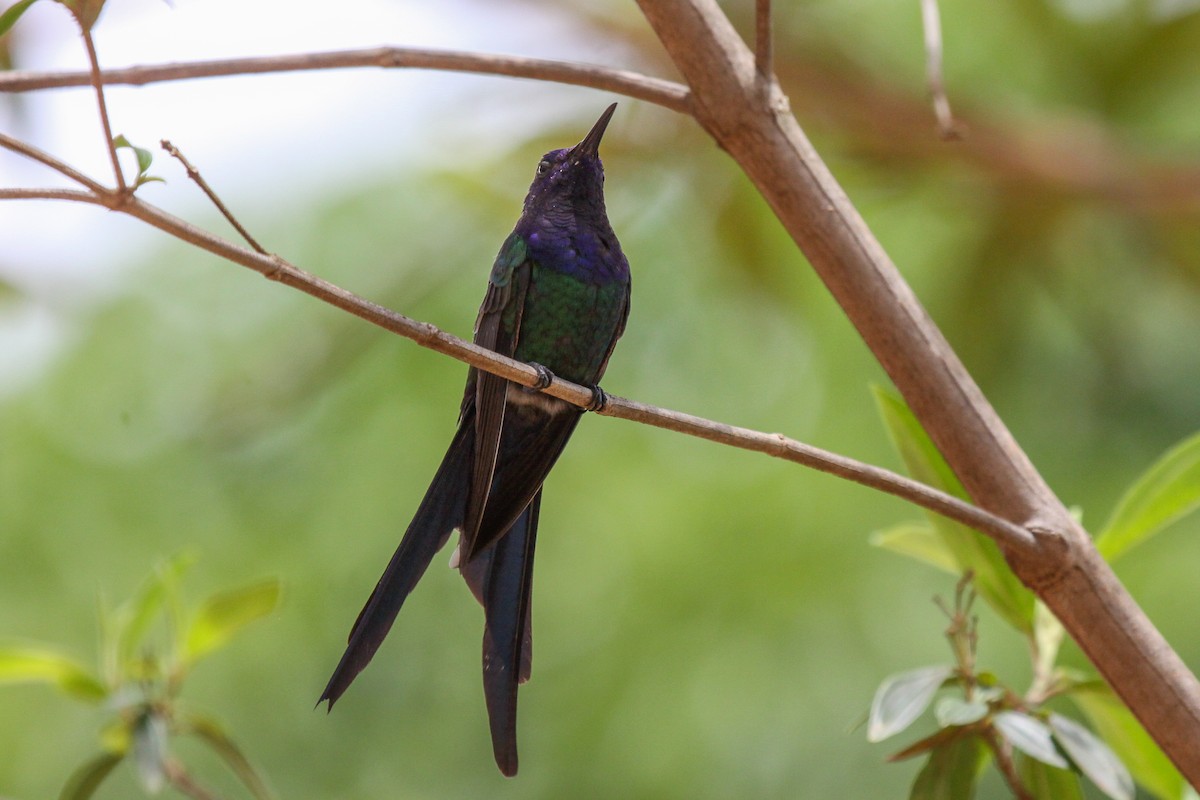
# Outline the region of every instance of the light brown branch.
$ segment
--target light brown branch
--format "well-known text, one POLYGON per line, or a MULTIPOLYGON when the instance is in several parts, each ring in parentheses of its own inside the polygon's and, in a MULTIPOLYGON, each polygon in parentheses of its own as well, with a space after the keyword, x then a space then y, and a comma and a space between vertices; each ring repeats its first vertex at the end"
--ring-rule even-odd
POLYGON ((197 800, 218 800, 218 796, 199 784, 195 780, 181 762, 172 758, 168 758, 163 766, 164 775, 169 783, 180 793, 197 800))
POLYGON ((29 144, 0 132, 0 146, 44 165, 73 181, 82 185, 95 193, 102 194, 107 191, 106 187, 79 171, 71 167, 55 157, 29 144))
POLYGON ((37 199, 50 200, 61 200, 85 203, 107 207, 106 199, 91 192, 78 190, 47 188, 0 188, 0 200, 33 200, 37 199))
MULTIPOLYGON (((550 81, 619 93, 684 113, 689 113, 688 89, 676 83, 646 76, 635 72, 592 65, 494 54, 485 54, 406 47, 381 47, 368 49, 141 66, 109 70, 102 73, 104 85, 145 85, 151 83, 221 76, 351 68, 408 68, 496 75, 550 81)), ((17 72, 0 73, 0 94, 91 85, 91 75, 80 72, 17 72)))
POLYGON ((989 725, 983 737, 993 752, 998 768, 1013 794, 1017 800, 1034 800, 1022 782, 1015 765, 1012 748, 1004 738, 998 734, 994 728, 989 725))
POLYGON ((247 231, 227 207, 199 172, 181 152, 169 140, 163 139, 160 143, 161 147, 180 162, 184 167, 189 178, 195 182, 226 219, 255 251, 263 255, 267 255, 266 251, 247 231))
POLYGON ((127 189, 119 161, 107 110, 103 86, 104 81, 101 72, 97 54, 89 25, 82 20, 77 18, 89 61, 90 69, 88 76, 96 96, 100 121, 105 139, 105 144, 114 173, 116 186, 120 192, 125 192, 127 189))
MULTIPOLYGON (((188 243, 253 270, 267 278, 292 287, 426 347, 526 386, 534 386, 541 378, 534 368, 453 336, 428 323, 420 322, 371 302, 299 268, 278 257, 243 248, 199 228, 133 196, 110 192, 101 195, 69 190, 0 189, 0 199, 62 199, 101 205, 130 215, 188 243)), ((1028 531, 981 509, 905 476, 800 442, 780 434, 764 433, 609 395, 607 404, 599 414, 641 423, 801 464, 894 495, 990 535, 1005 547, 1029 546, 1033 539, 1028 531)), ((593 402, 592 389, 555 377, 545 392, 582 408, 593 402)))

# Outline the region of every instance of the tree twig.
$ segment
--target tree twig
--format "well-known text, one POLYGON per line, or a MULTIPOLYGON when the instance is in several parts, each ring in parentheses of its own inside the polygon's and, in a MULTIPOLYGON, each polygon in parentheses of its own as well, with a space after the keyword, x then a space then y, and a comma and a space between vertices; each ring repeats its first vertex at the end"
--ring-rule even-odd
POLYGON ((1022 782, 1015 765, 1012 749, 1006 741, 989 724, 984 734, 984 738, 995 756, 996 764, 1014 796, 1018 800, 1034 800, 1022 782))
POLYGON ((48 188, 0 188, 0 200, 60 200, 85 203, 107 207, 109 205, 104 196, 79 190, 48 188))
POLYGON ((86 49, 90 65, 89 80, 95 92, 102 129, 105 137, 105 145, 110 158, 118 191, 124 193, 127 189, 120 164, 109 119, 103 87, 104 82, 100 68, 97 54, 89 26, 80 18, 76 17, 86 49))
MULTIPOLYGON (((630 71, 585 64, 503 55, 404 47, 381 47, 377 48, 318 53, 216 60, 111 69, 102 73, 104 84, 141 86, 151 83, 221 76, 351 68, 408 68, 485 74, 550 81, 614 92, 659 105, 678 112, 690 113, 689 93, 686 86, 630 71)), ((88 73, 15 71, 0 74, 0 93, 14 93, 45 89, 88 86, 92 79, 88 73)))
POLYGON ((97 194, 102 194, 108 191, 106 187, 83 173, 66 164, 55 157, 29 144, 0 132, 0 146, 44 165, 97 194))
POLYGON ((217 796, 196 782, 181 762, 170 757, 163 765, 165 776, 170 784, 181 793, 196 800, 218 800, 217 796))
POLYGON ((921 8, 926 56, 926 72, 928 87, 937 120, 939 135, 945 140, 961 138, 961 128, 952 115, 943 77, 943 48, 938 0, 921 0, 921 8))
POLYGON ((267 255, 267 251, 252 237, 227 207, 199 172, 182 153, 169 141, 164 139, 160 141, 161 147, 180 162, 184 167, 189 178, 195 182, 226 219, 255 251, 263 255, 267 255))

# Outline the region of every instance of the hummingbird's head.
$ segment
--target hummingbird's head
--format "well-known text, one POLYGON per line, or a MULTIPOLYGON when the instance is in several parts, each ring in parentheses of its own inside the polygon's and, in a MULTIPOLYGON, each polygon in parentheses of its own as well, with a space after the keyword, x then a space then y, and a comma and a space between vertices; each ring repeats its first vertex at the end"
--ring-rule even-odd
POLYGON ((583 140, 573 147, 551 151, 540 160, 525 203, 525 215, 540 216, 544 214, 555 216, 567 211, 584 212, 594 209, 603 213, 603 191, 604 173, 598 150, 601 139, 618 104, 614 103, 607 108, 583 140))

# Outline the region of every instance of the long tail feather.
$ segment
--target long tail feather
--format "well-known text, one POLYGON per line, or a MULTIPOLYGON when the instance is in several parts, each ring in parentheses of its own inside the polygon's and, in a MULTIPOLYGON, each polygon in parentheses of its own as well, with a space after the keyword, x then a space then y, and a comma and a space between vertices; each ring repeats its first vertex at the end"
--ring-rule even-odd
POLYGON ((403 603, 424 573, 435 554, 444 546, 451 532, 462 523, 473 450, 474 427, 473 414, 467 413, 464 417, 446 454, 413 519, 392 558, 353 626, 346 650, 317 703, 328 700, 330 709, 370 661, 389 631, 403 603))
POLYGON ((516 724, 518 685, 530 678, 532 657, 531 595, 536 534, 541 495, 540 490, 509 531, 499 539, 491 549, 491 563, 483 594, 486 620, 482 656, 484 688, 496 763, 506 776, 516 775, 518 765, 516 724))

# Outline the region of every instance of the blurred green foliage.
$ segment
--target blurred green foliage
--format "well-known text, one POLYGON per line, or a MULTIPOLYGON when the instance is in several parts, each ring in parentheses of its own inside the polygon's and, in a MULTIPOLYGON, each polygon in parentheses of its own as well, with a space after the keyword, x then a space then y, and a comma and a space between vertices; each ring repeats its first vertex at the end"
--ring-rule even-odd
MULTIPOLYGON (((452 431, 465 368, 247 272, 175 244, 163 244, 105 306, 68 318, 74 342, 33 387, 0 398, 0 634, 66 644, 75 655, 91 649, 95 592, 121 592, 165 554, 196 548, 195 585, 217 587, 278 573, 289 590, 283 610, 188 680, 191 701, 218 712, 283 797, 905 797, 920 764, 892 765, 854 729, 884 675, 944 660, 943 617, 928 598, 951 591, 955 578, 868 546, 868 534, 914 515, 900 502, 793 466, 611 419, 586 418, 546 487, 535 594, 536 667, 521 695, 521 776, 505 782, 492 766, 479 677, 480 611, 456 577, 435 562, 371 666, 330 716, 312 710, 355 616, 425 489, 452 431)), ((1200 204, 1185 179, 1198 173, 1200 13, 1182 3, 1027 1, 988 5, 942 2, 949 98, 969 130, 963 143, 939 143, 923 93, 919 13, 915 4, 778 3, 778 71, 799 118, 867 220, 1049 483, 1095 530, 1136 475, 1199 426, 1200 204)), ((886 379, 747 181, 686 119, 626 101, 605 144, 610 216, 634 267, 633 316, 603 385, 620 395, 801 438, 876 463, 897 466, 868 386, 886 379)), ((254 236, 292 261, 373 300, 467 337, 494 253, 511 226, 539 154, 578 139, 577 125, 458 169, 383 175, 274 218, 254 209, 254 236)), ((0 725, 0 793, 16 798, 45 797, 93 750, 96 726, 51 692, 5 690, 0 725)), ((1200 637, 1190 605, 1200 544, 1195 515, 1125 555, 1117 572, 1189 664, 1200 666, 1200 637)), ((673 75, 630 5, 588 18, 595 41, 628 41, 654 73, 673 75)), ((1022 639, 985 608, 979 626, 981 664, 1015 679, 1030 668, 1022 639)), ((135 797, 134 778, 118 770, 97 797, 135 797)), ((744 31, 753 3, 727 4, 744 31)), ((976 796, 1009 796, 991 775, 976 796)), ((1085 665, 1069 643, 1063 661, 1085 665)))
POLYGON ((55 686, 63 696, 88 703, 108 715, 99 734, 101 750, 71 771, 59 795, 61 800, 88 800, 122 761, 131 761, 142 790, 153 796, 169 786, 193 797, 207 797, 203 783, 174 752, 180 736, 189 736, 209 746, 256 800, 270 800, 273 796, 264 779, 216 718, 188 707, 180 698, 184 683, 195 664, 222 646, 246 625, 273 612, 279 603, 280 581, 271 579, 212 595, 194 609, 186 608, 181 597, 181 579, 192 559, 184 554, 161 562, 132 598, 112 608, 102 596, 99 611, 99 656, 93 669, 59 652, 53 645, 0 643, 0 684, 41 684, 55 686))

